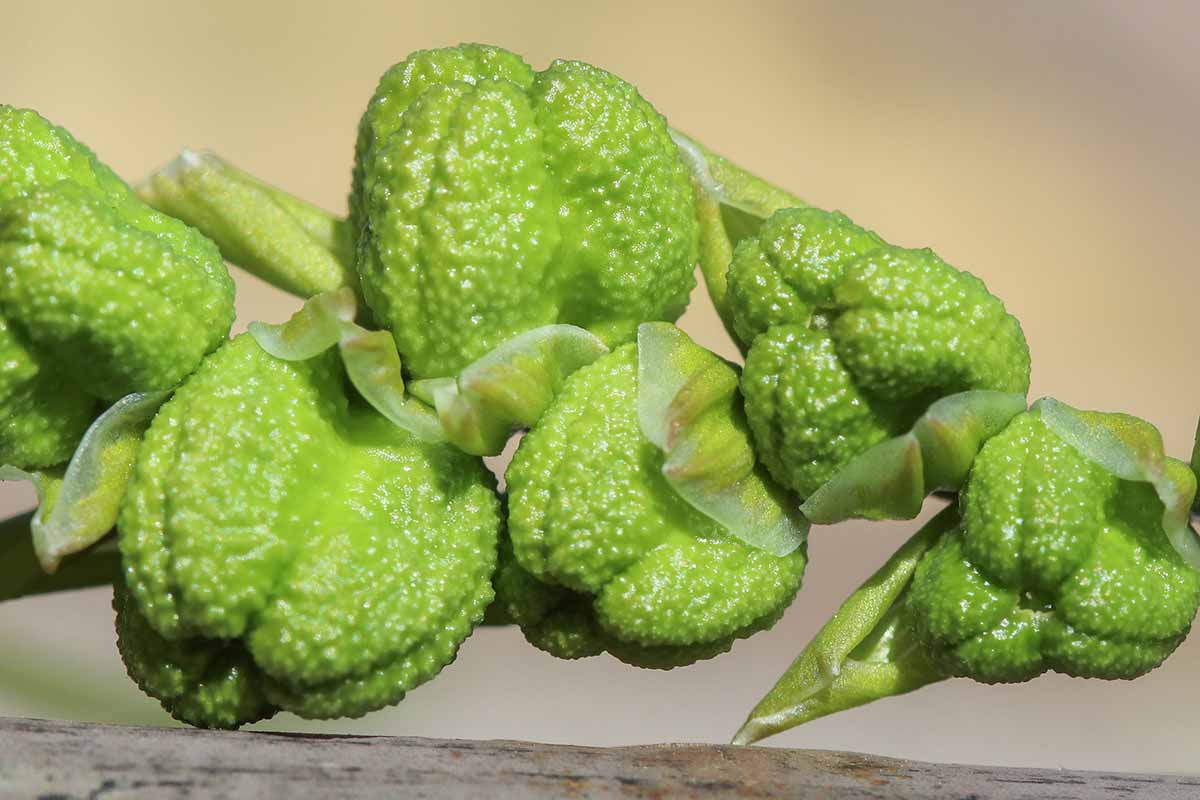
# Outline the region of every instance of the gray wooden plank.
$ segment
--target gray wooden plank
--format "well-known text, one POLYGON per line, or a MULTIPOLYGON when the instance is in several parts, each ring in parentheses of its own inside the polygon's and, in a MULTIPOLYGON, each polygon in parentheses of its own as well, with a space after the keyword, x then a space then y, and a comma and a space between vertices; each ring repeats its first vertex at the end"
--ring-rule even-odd
POLYGON ((498 798, 753 798, 772 797, 865 799, 870 798, 934 798, 1040 800, 1051 798, 1200 798, 1200 777, 1065 771, 925 763, 843 752, 673 744, 614 748, 579 747, 518 742, 207 731, 0 718, 0 795, 7 797, 76 798, 275 797, 296 800, 313 797, 498 798))

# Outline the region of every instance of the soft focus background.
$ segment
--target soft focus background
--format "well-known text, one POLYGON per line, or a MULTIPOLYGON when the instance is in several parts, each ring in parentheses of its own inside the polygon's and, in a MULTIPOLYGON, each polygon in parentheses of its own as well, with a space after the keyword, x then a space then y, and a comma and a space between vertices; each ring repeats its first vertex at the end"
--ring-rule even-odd
MULTIPOLYGON (((1192 315, 1197 288, 1200 103, 1200 5, 1120 2, 924 4, 735 4, 697 0, 678 10, 649 3, 485 2, 270 3, 237 2, 64 5, 0 0, 0 102, 36 108, 86 142, 124 177, 137 180, 185 147, 210 148, 272 182, 340 213, 345 208, 356 121, 381 72, 412 50, 474 40, 511 47, 539 68, 557 56, 594 62, 632 81, 677 127, 822 207, 838 208, 897 244, 931 246, 948 261, 978 274, 1023 323, 1034 355, 1033 397, 1049 394, 1083 407, 1132 412, 1160 426, 1171 454, 1186 458, 1200 403, 1192 315)), ((635 670, 605 656, 571 664, 527 647, 517 630, 480 630, 466 643, 457 662, 398 706, 362 719, 312 723, 284 715, 255 728, 535 740, 605 745, 667 741, 726 741, 752 706, 846 594, 879 565, 915 524, 848 524, 814 531, 806 586, 782 623, 718 659, 669 673, 635 670)), ((1158 671, 1131 684, 1051 678, 996 688, 956 680, 813 723, 768 741, 772 745, 854 750, 934 760, 1108 769, 1197 772, 1200 642, 1197 635, 1158 671)), ((127 680, 113 644, 109 591, 90 591, 0 605, 0 714, 170 725, 170 719, 127 680)), ((239 274, 239 321, 285 319, 299 303, 239 274)), ((683 324, 700 342, 733 355, 708 303, 699 292, 683 324)), ((32 492, 8 483, 0 488, 0 512, 31 506, 32 492)))

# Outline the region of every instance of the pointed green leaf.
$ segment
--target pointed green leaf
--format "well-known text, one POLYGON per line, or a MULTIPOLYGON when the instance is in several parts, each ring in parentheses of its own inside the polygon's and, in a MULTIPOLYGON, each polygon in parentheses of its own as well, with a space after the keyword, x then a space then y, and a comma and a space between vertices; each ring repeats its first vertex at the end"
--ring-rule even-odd
POLYGON ((987 440, 1001 431, 1017 415, 1026 410, 1027 400, 1023 394, 983 390, 975 390, 954 394, 937 400, 915 424, 912 431, 921 444, 926 493, 939 489, 956 490, 965 482, 976 455, 987 440))
POLYGON ((795 502, 772 481, 755 458, 741 408, 736 369, 695 343, 676 327, 667 323, 645 323, 638 328, 638 417, 643 434, 666 454, 662 471, 668 482, 685 501, 729 530, 731 534, 747 544, 779 556, 788 555, 805 542, 809 523, 795 510, 795 502))
POLYGON ((975 456, 983 444, 1026 407, 1025 397, 1019 394, 982 390, 974 390, 944 397, 933 403, 908 433, 882 442, 856 457, 811 495, 800 509, 815 524, 831 524, 851 518, 884 519, 912 519, 920 512, 925 497, 937 489, 958 490, 965 480, 975 456))
MULTIPOLYGON (((794 195, 740 168, 727 159, 712 152, 693 139, 675 129, 670 133, 692 173, 694 178, 706 195, 725 207, 742 212, 750 219, 764 220, 777 210, 789 207, 805 207, 806 203, 794 195)), ((736 238, 752 234, 752 230, 738 229, 732 231, 736 238)))
POLYGON ((1197 477, 1187 465, 1165 455, 1161 434, 1153 425, 1130 415, 1079 410, 1052 398, 1042 398, 1033 407, 1052 430, 1086 457, 1123 480, 1152 484, 1163 505, 1162 528, 1179 555, 1195 569, 1200 569, 1200 543, 1190 525, 1190 510, 1196 495, 1197 477))
POLYGON ((345 221, 267 185, 211 154, 185 150, 178 158, 146 179, 136 191, 151 206, 191 224, 216 242, 225 258, 280 288, 304 298, 344 286, 357 287, 349 233, 345 221))
POLYGON ((0 480, 27 479, 34 483, 39 495, 40 506, 30 522, 34 549, 44 570, 53 574, 64 557, 89 547, 110 531, 115 524, 120 502, 131 474, 142 436, 169 392, 131 394, 118 401, 94 421, 85 434, 62 475, 51 472, 29 473, 10 467, 0 468, 0 480))
POLYGON ((905 628, 903 616, 903 595, 920 559, 940 537, 958 525, 957 511, 952 505, 933 518, 847 599, 750 714, 733 739, 734 744, 748 744, 828 714, 862 705, 871 701, 908 692, 946 678, 925 656, 905 628))
POLYGON ((919 439, 911 432, 878 444, 852 460, 812 494, 801 506, 802 513, 815 524, 831 524, 853 518, 880 519, 911 519, 920 513, 925 497, 923 456, 919 439))

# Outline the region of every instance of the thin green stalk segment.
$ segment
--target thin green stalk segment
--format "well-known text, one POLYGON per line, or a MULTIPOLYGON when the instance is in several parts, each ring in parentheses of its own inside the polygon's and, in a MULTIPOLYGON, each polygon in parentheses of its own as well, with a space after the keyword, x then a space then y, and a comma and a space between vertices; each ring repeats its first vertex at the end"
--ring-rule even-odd
POLYGON ((185 150, 177 159, 146 179, 138 188, 139 195, 150 205, 195 227, 218 244, 224 258, 277 287, 303 298, 347 286, 357 290, 358 282, 354 266, 352 238, 346 221, 266 184, 210 153, 200 154, 185 150))
MULTIPOLYGON (((1190 462, 1190 466, 1193 473, 1200 482, 1200 421, 1198 421, 1194 444, 1190 462)), ((1199 493, 1193 505, 1193 512, 1200 512, 1200 495, 1199 493)))
POLYGON ((711 152, 694 140, 676 130, 672 130, 671 134, 693 174, 697 214, 700 224, 700 265, 707 289, 720 318, 732 335, 733 327, 727 302, 727 272, 736 244, 744 238, 756 233, 764 220, 779 209, 809 205, 797 197, 740 168, 723 157, 711 152))
POLYGON ((0 602, 35 595, 111 584, 120 573, 121 560, 114 536, 108 536, 90 548, 65 560, 54 574, 45 573, 34 550, 30 527, 34 512, 28 512, 0 522, 0 602))
POLYGON ((888 562, 857 589, 810 642, 766 696, 760 701, 733 739, 733 744, 749 744, 809 721, 879 699, 909 692, 948 677, 931 663, 909 633, 903 619, 903 596, 918 562, 930 547, 959 521, 957 510, 953 505, 940 512, 890 558, 888 562))

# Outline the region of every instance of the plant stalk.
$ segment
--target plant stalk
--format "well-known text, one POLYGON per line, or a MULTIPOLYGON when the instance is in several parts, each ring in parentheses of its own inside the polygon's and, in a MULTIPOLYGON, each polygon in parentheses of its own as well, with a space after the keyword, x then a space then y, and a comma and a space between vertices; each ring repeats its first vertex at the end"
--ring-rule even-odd
POLYGON ((30 526, 34 512, 27 512, 0 522, 0 602, 41 594, 108 585, 120 576, 121 561, 115 538, 111 533, 90 547, 64 560, 54 574, 45 573, 34 550, 30 526))

